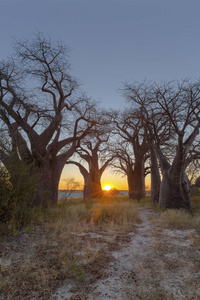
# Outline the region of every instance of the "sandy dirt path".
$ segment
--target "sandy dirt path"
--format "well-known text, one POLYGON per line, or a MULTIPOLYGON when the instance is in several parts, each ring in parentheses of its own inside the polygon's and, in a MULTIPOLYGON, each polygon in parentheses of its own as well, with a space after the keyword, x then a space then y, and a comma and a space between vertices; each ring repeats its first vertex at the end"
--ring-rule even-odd
POLYGON ((110 252, 109 263, 107 267, 103 270, 99 279, 92 284, 88 283, 87 292, 79 293, 73 285, 64 286, 55 293, 53 299, 62 300, 83 300, 110 300, 154 300, 187 300, 200 299, 200 237, 195 230, 180 230, 160 229, 157 223, 153 222, 154 219, 158 218, 158 214, 152 210, 144 208, 139 208, 139 216, 141 221, 133 232, 130 232, 119 241, 117 249, 110 252))
POLYGON ((102 299, 106 300, 107 299, 134 299, 139 296, 137 290, 138 282, 137 284, 138 276, 137 276, 140 266, 140 264, 148 254, 150 250, 153 246, 151 237, 152 233, 152 224, 150 218, 156 216, 156 213, 150 210, 144 209, 140 209, 139 216, 141 220, 141 223, 137 225, 136 231, 128 234, 130 242, 121 245, 121 249, 112 253, 113 260, 111 262, 106 272, 108 276, 108 278, 104 280, 101 280, 95 284, 92 294, 88 295, 88 299, 94 299, 98 300, 102 299))
POLYGON ((167 229, 165 224, 160 223, 159 213, 141 206, 139 210, 140 222, 132 225, 128 232, 112 224, 102 227, 81 227, 77 230, 62 233, 58 236, 55 231, 42 231, 39 227, 29 233, 23 231, 16 236, 7 236, 1 241, 0 254, 0 283, 7 287, 0 299, 30 300, 36 300, 40 299, 49 300, 129 300, 200 300, 200 235, 193 229, 182 230, 172 229, 167 229), (73 242, 76 261, 68 260, 68 252, 73 242), (85 280, 80 280, 80 276, 84 275, 85 280))

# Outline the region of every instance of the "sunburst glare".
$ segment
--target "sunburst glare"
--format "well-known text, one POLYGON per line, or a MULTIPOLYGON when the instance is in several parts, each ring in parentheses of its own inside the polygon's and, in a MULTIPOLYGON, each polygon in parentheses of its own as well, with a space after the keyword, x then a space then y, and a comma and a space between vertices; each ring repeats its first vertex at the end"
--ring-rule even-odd
POLYGON ((107 191, 108 191, 112 188, 111 187, 110 185, 106 185, 106 187, 105 185, 103 189, 107 191))

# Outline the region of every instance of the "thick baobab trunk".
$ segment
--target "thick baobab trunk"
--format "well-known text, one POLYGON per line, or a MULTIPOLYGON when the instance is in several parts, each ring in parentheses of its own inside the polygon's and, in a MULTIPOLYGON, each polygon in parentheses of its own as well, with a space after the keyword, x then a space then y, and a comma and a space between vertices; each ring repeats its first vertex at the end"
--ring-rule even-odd
POLYGON ((129 166, 127 169, 127 174, 128 190, 128 195, 129 199, 135 199, 134 196, 134 179, 133 179, 134 177, 133 170, 132 166, 129 166))
POLYGON ((161 163, 162 169, 162 173, 163 177, 160 190, 160 195, 159 200, 160 208, 165 209, 179 209, 181 208, 190 210, 191 208, 190 192, 187 178, 185 172, 185 158, 184 147, 178 146, 176 151, 176 155, 172 164, 172 165, 169 164, 164 156, 160 150, 157 151, 161 163))
POLYGON ((145 181, 144 170, 144 166, 142 161, 141 161, 136 164, 135 165, 133 170, 132 166, 128 167, 127 172, 128 191, 129 200, 130 199, 134 199, 139 200, 144 197, 145 197, 145 181))
POLYGON ((40 178, 40 183, 38 186, 37 192, 35 198, 34 196, 33 204, 37 206, 45 206, 49 204, 53 204, 53 205, 57 204, 58 196, 58 187, 59 179, 58 179, 53 176, 51 171, 45 171, 41 177, 40 178))
POLYGON ((143 159, 137 159, 136 163, 135 161, 134 169, 131 165, 127 167, 127 173, 128 191, 129 189, 128 193, 129 199, 134 199, 139 200, 144 197, 145 197, 145 181, 144 168, 144 164, 143 159))
POLYGON ((160 203, 160 208, 165 209, 172 208, 176 209, 180 209, 181 208, 190 210, 191 208, 190 192, 188 183, 186 175, 183 169, 180 175, 180 173, 175 170, 172 170, 168 169, 170 170, 164 172, 163 177, 162 184, 161 182, 160 197, 159 201, 160 203))
POLYGON ((49 203, 54 205, 57 204, 58 196, 58 188, 60 176, 56 176, 55 173, 54 175, 51 169, 49 171, 45 170, 42 177, 41 178, 41 183, 38 190, 39 194, 39 200, 38 198, 39 203, 37 204, 41 205, 45 205, 49 203))
POLYGON ((100 178, 101 180, 101 173, 99 169, 98 161, 98 157, 97 153, 93 153, 92 157, 89 161, 89 172, 87 173, 86 178, 84 176, 85 181, 84 192, 84 199, 94 198, 98 198, 102 196, 102 192, 101 183, 100 178))
POLYGON ((150 148, 151 166, 151 202, 155 204, 160 202, 159 201, 160 188, 161 182, 160 175, 158 163, 156 153, 153 147, 150 144, 150 148))
POLYGON ((91 174, 88 173, 86 177, 84 177, 84 200, 92 198, 98 198, 102 196, 102 190, 101 186, 100 179, 98 181, 96 180, 94 181, 91 175, 91 174))
POLYGON ((40 164, 39 171, 39 181, 37 185, 38 186, 37 193, 37 197, 35 197, 34 201, 34 205, 44 205, 51 204, 55 205, 57 204, 58 196, 58 189, 61 173, 63 169, 65 162, 65 160, 55 158, 52 161, 44 166, 40 164))
POLYGON ((102 191, 100 179, 101 179, 101 173, 98 169, 94 169, 94 164, 90 163, 90 168, 89 173, 86 168, 81 165, 80 163, 73 161, 68 161, 68 163, 71 163, 77 165, 84 179, 84 198, 83 196, 84 201, 91 198, 98 198, 102 196, 102 191))
POLYGON ((134 189, 132 193, 131 198, 134 199, 140 200, 141 198, 145 197, 145 181, 144 166, 144 162, 143 158, 139 158, 141 159, 135 159, 135 162, 133 174, 133 181, 134 189))

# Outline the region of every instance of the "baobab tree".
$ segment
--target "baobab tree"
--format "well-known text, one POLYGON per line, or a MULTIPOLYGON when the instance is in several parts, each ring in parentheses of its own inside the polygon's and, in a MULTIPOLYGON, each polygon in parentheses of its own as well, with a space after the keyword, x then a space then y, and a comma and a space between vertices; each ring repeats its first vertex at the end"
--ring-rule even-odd
POLYGON ((143 129, 141 121, 138 117, 136 110, 130 108, 121 113, 116 112, 112 112, 112 113, 116 127, 116 132, 124 142, 128 142, 131 146, 134 154, 134 164, 129 165, 129 169, 132 174, 132 183, 130 182, 131 187, 130 190, 131 190, 130 194, 130 198, 139 200, 145 196, 145 165, 146 155, 149 149, 148 144, 145 137, 143 133, 143 129))
MULTIPOLYGON (((78 94, 78 85, 77 80, 70 75, 70 68, 67 58, 68 50, 59 42, 54 43, 50 40, 45 39, 39 32, 32 41, 26 40, 15 42, 15 50, 11 60, 0 62, 0 110, 1 120, 7 128, 9 133, 12 146, 11 154, 16 156, 18 160, 29 162, 34 164, 40 174, 40 186, 35 204, 39 205, 48 200, 52 203, 57 203, 58 189, 58 185, 63 168, 67 159, 73 155, 81 139, 86 136, 90 129, 94 125, 94 121, 90 122, 91 109, 95 106, 86 96, 78 94)), ((2 149, 4 157, 3 161, 5 165, 9 154, 2 149)))
MULTIPOLYGON (((152 127, 154 125, 157 127, 158 118, 156 123, 154 121, 152 126, 152 118, 154 118, 153 109, 149 114, 149 110, 146 109, 149 108, 149 102, 151 98, 150 90, 148 85, 145 81, 140 84, 136 83, 128 84, 129 83, 124 84, 122 91, 123 95, 127 101, 131 105, 132 109, 135 109, 135 116, 140 122, 143 130, 142 133, 146 142, 148 145, 148 151, 150 159, 150 163, 151 187, 151 202, 155 204, 159 202, 160 184, 161 184, 160 173, 156 153, 153 145, 155 138, 154 132, 152 127), (151 127, 149 124, 151 121, 151 127)), ((163 125, 159 127, 163 129, 163 125)))
POLYGON ((105 170, 109 165, 115 156, 111 153, 109 145, 109 141, 111 133, 111 127, 105 124, 101 125, 93 130, 93 132, 81 141, 79 146, 76 151, 81 161, 73 160, 68 160, 65 164, 73 164, 77 166, 83 176, 84 180, 84 198, 85 200, 90 198, 101 197, 102 195, 101 179, 102 175, 105 170), (85 165, 86 162, 87 168, 85 165))
POLYGON ((161 168, 163 177, 160 189, 159 203, 161 208, 180 208, 191 209, 190 192, 185 171, 192 158, 189 152, 199 134, 200 121, 199 117, 200 101, 200 86, 199 82, 195 83, 191 83, 188 81, 183 81, 179 84, 174 82, 164 83, 160 85, 152 84, 145 88, 145 94, 141 84, 131 84, 132 92, 133 92, 130 99, 141 106, 142 106, 143 111, 153 111, 159 120, 163 120, 169 124, 171 128, 171 135, 170 142, 173 137, 172 145, 175 146, 173 157, 169 160, 166 154, 165 149, 160 142, 160 138, 158 133, 159 129, 159 123, 146 120, 153 131, 157 141, 156 143, 152 142, 152 145, 156 152, 161 168))
POLYGON ((134 187, 134 156, 130 148, 130 144, 121 140, 122 141, 117 140, 115 144, 113 152, 115 156, 115 158, 112 163, 111 165, 114 169, 117 174, 120 174, 127 177, 128 189, 128 195, 129 199, 133 199, 135 185, 134 187))

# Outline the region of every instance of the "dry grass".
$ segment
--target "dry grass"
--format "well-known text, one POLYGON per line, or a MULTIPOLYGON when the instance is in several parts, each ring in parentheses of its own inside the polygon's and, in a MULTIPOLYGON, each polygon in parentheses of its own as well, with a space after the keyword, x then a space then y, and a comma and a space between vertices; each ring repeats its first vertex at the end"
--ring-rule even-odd
POLYGON ((191 214, 184 211, 169 210, 161 213, 150 220, 153 220, 153 226, 147 234, 151 237, 150 241, 148 244, 148 255, 141 257, 142 247, 139 251, 138 258, 134 264, 136 276, 137 290, 136 296, 140 299, 149 300, 154 299, 159 300, 180 300, 185 299, 189 300, 196 299, 200 299, 199 279, 200 275, 199 271, 200 265, 199 254, 200 236, 194 231, 196 219, 191 214))
POLYGON ((138 212, 136 208, 135 209, 135 205, 129 202, 113 202, 109 203, 99 203, 93 206, 91 210, 91 223, 94 224, 96 223, 99 224, 105 223, 116 224, 123 227, 124 228, 128 228, 134 224, 135 223, 139 221, 138 216, 138 212))
POLYGON ((1 274, 2 278, 0 286, 0 290, 2 291, 2 299, 34 299, 34 295, 38 299, 47 299, 51 293, 52 288, 56 286, 56 278, 62 278, 58 267, 52 264, 51 256, 46 256, 48 257, 43 257, 43 260, 37 260, 33 258, 27 261, 19 263, 14 263, 4 268, 4 272, 1 274))
POLYGON ((160 213, 160 217, 157 221, 160 227, 163 228, 182 229, 190 229, 195 227, 196 221, 194 217, 189 212, 182 210, 171 209, 160 213))
MULTIPOLYGON (((109 266, 110 252, 120 250, 119 241, 127 238, 126 233, 132 229, 135 223, 139 222, 137 207, 148 203, 148 199, 144 199, 140 202, 132 201, 127 201, 127 198, 108 197, 100 200, 96 199, 88 200, 85 205, 80 199, 68 200, 66 204, 59 203, 56 207, 50 207, 45 210, 33 210, 29 227, 22 229, 15 235, 2 236, 2 241, 0 251, 0 282, 0 300, 13 299, 17 300, 34 299, 53 299, 52 294, 64 281, 66 285, 74 282, 73 299, 88 299, 89 289, 98 279, 104 279, 105 269, 109 266)), ((174 288, 174 284, 178 286, 181 279, 185 291, 194 289, 185 299, 198 299, 197 289, 198 279, 195 274, 198 274, 200 266, 199 257, 199 237, 195 231, 190 229, 196 228, 199 222, 198 211, 199 200, 196 198, 196 212, 194 216, 184 211, 170 210, 153 216, 154 229, 149 228, 143 238, 149 242, 144 244, 145 250, 148 246, 148 255, 136 257, 132 265, 136 275, 132 284, 136 287, 135 298, 127 297, 127 299, 165 299, 170 300, 178 298, 171 292, 174 288), (147 237, 151 236, 150 243, 147 237)), ((137 249, 141 255, 142 246, 137 249)))
POLYGON ((161 212, 158 205, 154 205, 149 202, 145 201, 143 202, 145 206, 145 207, 150 208, 157 212, 159 212, 159 218, 158 218, 153 222, 158 225, 159 225, 160 228, 177 229, 195 229, 199 234, 200 232, 200 197, 198 196, 192 196, 191 198, 192 206, 192 210, 191 212, 185 211, 187 210, 169 209, 161 212))
POLYGON ((42 209, 37 209, 33 210, 29 227, 20 230, 14 235, 2 236, 2 246, 0 250, 0 291, 0 299, 13 299, 17 300, 28 299, 50 299, 53 293, 62 280, 77 282, 77 290, 81 293, 86 293, 87 285, 81 285, 85 282, 95 281, 100 275, 102 271, 108 264, 108 253, 116 244, 116 234, 112 234, 115 229, 117 233, 126 231, 138 221, 137 210, 134 205, 129 202, 115 200, 110 198, 109 201, 105 199, 100 201, 94 199, 85 205, 77 198, 73 203, 72 199, 65 204, 60 204, 55 207, 48 207, 46 210, 42 209))

